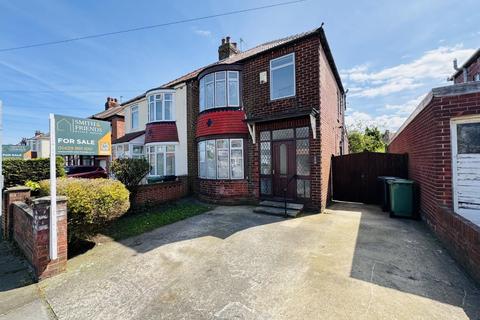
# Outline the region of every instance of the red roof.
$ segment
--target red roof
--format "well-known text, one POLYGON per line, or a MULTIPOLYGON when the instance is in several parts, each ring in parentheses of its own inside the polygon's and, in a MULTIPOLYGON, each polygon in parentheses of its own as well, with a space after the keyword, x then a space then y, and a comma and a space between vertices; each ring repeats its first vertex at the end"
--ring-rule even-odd
POLYGON ((197 126, 196 137, 225 134, 248 134, 248 129, 246 123, 244 122, 245 118, 245 112, 242 110, 220 110, 216 111, 211 111, 199 115, 197 122, 197 126))
POLYGON ((153 123, 149 123, 146 125, 145 136, 145 144, 149 143, 160 142, 179 142, 177 128, 175 122, 155 122, 153 123))

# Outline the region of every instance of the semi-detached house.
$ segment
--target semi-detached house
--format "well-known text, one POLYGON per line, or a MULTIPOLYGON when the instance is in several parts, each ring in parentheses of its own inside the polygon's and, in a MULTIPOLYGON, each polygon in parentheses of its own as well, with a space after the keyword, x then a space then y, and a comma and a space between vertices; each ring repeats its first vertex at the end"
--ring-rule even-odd
POLYGON ((228 37, 222 40, 218 53, 218 61, 189 73, 160 87, 152 89, 124 103, 125 109, 125 135, 114 141, 114 157, 146 157, 152 166, 151 176, 188 176, 190 189, 196 196, 207 201, 228 203, 255 202, 264 199, 285 199, 303 204, 313 209, 324 209, 329 199, 330 185, 330 165, 332 156, 349 152, 344 123, 345 93, 324 32, 321 27, 314 30, 265 43, 243 52, 228 37))

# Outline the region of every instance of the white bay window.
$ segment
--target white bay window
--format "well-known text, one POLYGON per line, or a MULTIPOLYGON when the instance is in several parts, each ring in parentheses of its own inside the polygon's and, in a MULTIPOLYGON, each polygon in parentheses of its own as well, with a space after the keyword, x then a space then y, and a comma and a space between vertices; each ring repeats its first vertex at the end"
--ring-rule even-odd
POLYGON ((240 98, 239 89, 239 71, 220 71, 206 75, 200 79, 199 98, 200 112, 211 108, 234 107, 238 107, 240 98))
POLYGON ((156 145, 152 146, 147 146, 147 159, 151 167, 150 176, 171 176, 175 175, 175 145, 156 145))
POLYGON ((198 143, 199 175, 200 178, 213 179, 244 179, 244 160, 243 139, 218 139, 216 140, 206 140, 198 143))
POLYGON ((173 103, 174 99, 173 96, 173 92, 165 92, 161 93, 156 93, 148 96, 148 112, 149 122, 166 121, 175 121, 174 116, 173 103))

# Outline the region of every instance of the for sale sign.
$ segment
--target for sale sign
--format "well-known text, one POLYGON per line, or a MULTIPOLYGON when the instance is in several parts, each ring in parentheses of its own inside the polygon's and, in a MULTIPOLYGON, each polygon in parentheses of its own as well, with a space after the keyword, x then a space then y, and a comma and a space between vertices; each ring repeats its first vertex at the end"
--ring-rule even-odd
POLYGON ((31 157, 31 153, 30 148, 29 146, 21 145, 2 145, 2 153, 3 159, 30 159, 31 157))
POLYGON ((55 132, 56 154, 59 155, 94 155, 107 156, 111 155, 111 127, 109 122, 95 120, 56 115, 55 116, 55 132))

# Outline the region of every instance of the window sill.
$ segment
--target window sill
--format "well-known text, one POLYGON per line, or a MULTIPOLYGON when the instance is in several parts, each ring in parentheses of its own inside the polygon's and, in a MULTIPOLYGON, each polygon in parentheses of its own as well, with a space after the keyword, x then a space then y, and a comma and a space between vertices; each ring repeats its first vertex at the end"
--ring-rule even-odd
POLYGON ((176 123, 176 120, 157 120, 153 121, 150 121, 146 124, 162 123, 176 123))
POLYGON ((244 108, 240 106, 228 106, 226 107, 218 107, 210 108, 200 111, 199 114, 200 114, 217 111, 226 111, 237 110, 241 110, 244 108))
POLYGON ((275 102, 281 100, 293 98, 297 97, 296 96, 296 94, 293 94, 295 95, 281 97, 275 98, 270 97, 270 102, 275 102))

